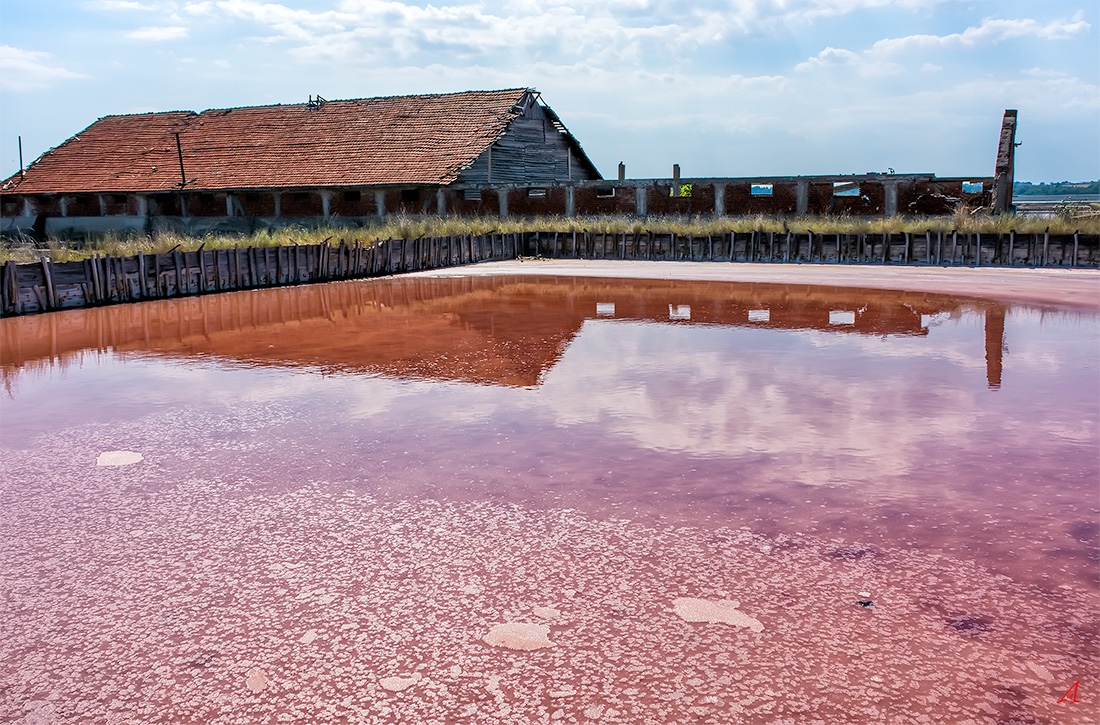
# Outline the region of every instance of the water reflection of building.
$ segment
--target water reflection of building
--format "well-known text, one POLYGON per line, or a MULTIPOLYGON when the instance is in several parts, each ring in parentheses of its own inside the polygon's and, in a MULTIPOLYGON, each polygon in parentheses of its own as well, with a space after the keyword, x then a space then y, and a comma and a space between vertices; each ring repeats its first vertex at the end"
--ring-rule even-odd
POLYGON ((790 330, 814 330, 838 334, 927 336, 926 317, 980 307, 985 310, 987 378, 991 388, 1000 386, 1005 309, 1001 304, 946 295, 803 285, 533 277, 487 277, 483 278, 404 278, 282 288, 107 307, 0 320, 0 365, 6 378, 30 363, 62 360, 89 350, 220 360, 252 366, 312 367, 333 371, 374 373, 404 378, 448 380, 511 386, 532 386, 555 364, 586 320, 595 318, 790 330))

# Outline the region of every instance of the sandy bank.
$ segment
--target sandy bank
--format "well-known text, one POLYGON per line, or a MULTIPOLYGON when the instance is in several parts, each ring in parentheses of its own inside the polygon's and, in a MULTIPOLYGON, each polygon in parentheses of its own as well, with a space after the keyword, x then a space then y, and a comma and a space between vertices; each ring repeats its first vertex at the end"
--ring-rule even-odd
POLYGON ((598 260, 513 260, 418 272, 412 276, 465 276, 526 274, 654 279, 671 279, 804 284, 918 291, 965 295, 1007 301, 1100 309, 1100 271, 1078 269, 1037 269, 906 267, 768 264, 692 262, 598 260))

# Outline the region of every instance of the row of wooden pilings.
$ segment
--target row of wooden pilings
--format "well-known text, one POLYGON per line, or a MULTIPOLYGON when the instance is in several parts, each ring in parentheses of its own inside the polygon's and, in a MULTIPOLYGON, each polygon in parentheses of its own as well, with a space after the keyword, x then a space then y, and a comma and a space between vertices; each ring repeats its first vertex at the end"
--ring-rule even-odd
POLYGON ((519 257, 747 262, 808 262, 817 263, 1100 267, 1100 235, 1004 234, 990 235, 937 232, 884 234, 839 234, 751 232, 701 236, 651 233, 526 232, 388 240, 369 245, 356 241, 307 245, 252 247, 169 252, 121 257, 97 256, 79 261, 54 263, 43 257, 40 262, 27 264, 5 263, 0 288, 0 313, 6 316, 107 304, 282 285, 368 277, 519 257))

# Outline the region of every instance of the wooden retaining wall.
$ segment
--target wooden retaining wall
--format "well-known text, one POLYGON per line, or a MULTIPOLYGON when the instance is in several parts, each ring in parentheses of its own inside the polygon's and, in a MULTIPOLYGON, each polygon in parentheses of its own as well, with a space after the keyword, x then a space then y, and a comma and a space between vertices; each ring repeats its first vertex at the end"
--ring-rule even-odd
POLYGON ((937 232, 882 234, 802 234, 763 232, 730 233, 703 237, 647 233, 529 232, 383 241, 370 246, 355 241, 330 244, 202 250, 121 257, 97 256, 83 261, 54 263, 45 258, 33 264, 6 263, 0 277, 0 315, 9 316, 72 308, 283 285, 369 277, 525 256, 560 258, 717 261, 724 262, 895 264, 986 266, 1100 267, 1100 236, 1075 234, 965 234, 937 232))

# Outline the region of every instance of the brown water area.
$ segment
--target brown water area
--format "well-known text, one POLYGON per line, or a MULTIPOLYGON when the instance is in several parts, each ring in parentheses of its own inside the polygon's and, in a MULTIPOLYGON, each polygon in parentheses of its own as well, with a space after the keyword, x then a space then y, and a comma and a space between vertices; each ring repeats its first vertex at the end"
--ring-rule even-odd
POLYGON ((1100 318, 1095 310, 921 292, 765 283, 498 276, 374 280, 243 292, 0 320, 0 723, 1093 723, 1100 714, 1100 318))

